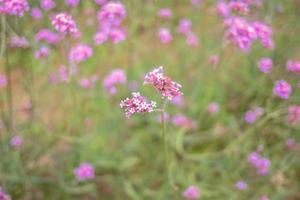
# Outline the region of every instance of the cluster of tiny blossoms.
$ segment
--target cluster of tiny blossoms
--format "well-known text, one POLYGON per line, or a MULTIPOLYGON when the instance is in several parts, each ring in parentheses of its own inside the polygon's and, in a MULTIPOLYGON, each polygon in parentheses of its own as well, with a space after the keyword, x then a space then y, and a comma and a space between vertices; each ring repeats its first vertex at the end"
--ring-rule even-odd
POLYGON ((74 33, 78 32, 78 30, 76 24, 71 15, 70 15, 66 13, 60 13, 56 15, 55 15, 53 19, 52 20, 52 24, 57 31, 63 33, 67 34, 68 33, 74 34, 74 33))
POLYGON ((286 67, 288 71, 296 74, 300 74, 300 61, 297 61, 289 60, 287 63, 286 67))
POLYGON ((108 91, 110 95, 112 95, 116 94, 117 90, 116 85, 119 84, 125 84, 127 80, 125 72, 121 69, 115 69, 108 74, 103 81, 103 85, 106 90, 108 91))
POLYGON ((79 167, 75 168, 74 172, 76 177, 78 181, 84 181, 93 179, 95 176, 94 168, 91 164, 87 163, 81 163, 79 167))
MULTIPOLYGON (((150 84, 154 86, 158 91, 163 99, 166 98, 171 101, 176 97, 182 95, 180 91, 181 85, 172 80, 171 78, 164 76, 163 71, 163 67, 161 66, 152 71, 145 75, 144 80, 144 84, 150 84)), ((125 115, 129 118, 132 114, 137 113, 139 113, 152 112, 156 106, 156 103, 152 101, 148 103, 145 97, 141 96, 140 93, 132 93, 132 97, 131 99, 127 98, 121 102, 120 106, 125 109, 125 115)))
POLYGON ((75 46, 70 50, 69 57, 69 62, 77 64, 82 62, 86 60, 92 56, 93 55, 93 51, 91 47, 85 44, 79 44, 75 46))
POLYGON ((99 28, 97 32, 94 36, 94 40, 97 45, 103 44, 105 42, 110 39, 114 44, 116 44, 125 40, 126 36, 126 34, 124 30, 121 26, 122 21, 125 19, 126 15, 126 10, 124 6, 124 5, 119 2, 108 2, 108 3, 104 5, 98 13, 97 16, 99 23, 99 28))
POLYGON ((152 101, 149 103, 146 98, 146 97, 140 95, 140 93, 136 92, 138 93, 133 92, 132 94, 132 98, 126 98, 125 100, 121 101, 120 106, 122 108, 125 110, 125 114, 127 118, 129 118, 135 113, 146 113, 153 112, 155 107, 156 107, 156 102, 152 101))
POLYGON ((255 167, 257 171, 257 175, 258 174, 262 176, 265 175, 269 172, 269 168, 271 163, 270 162, 267 158, 263 157, 258 153, 256 152, 252 152, 248 157, 248 161, 251 165, 255 167))
POLYGON ((154 86, 158 91, 161 94, 162 98, 167 98, 168 100, 172 100, 174 97, 182 95, 182 94, 180 91, 181 85, 170 78, 166 76, 164 76, 163 71, 163 67, 161 66, 146 74, 146 75, 144 79, 144 84, 150 84, 154 86))
POLYGON ((61 39, 61 36, 58 34, 51 31, 47 29, 42 29, 36 33, 35 37, 35 41, 38 42, 46 42, 50 44, 54 44, 58 43, 61 39))
POLYGON ((7 14, 18 16, 20 17, 24 15, 24 13, 28 11, 29 9, 29 5, 27 1, 28 0, 1 0, 0 3, 0 14, 4 13, 7 14))
POLYGON ((271 58, 264 57, 259 60, 257 65, 261 72, 266 73, 266 74, 270 72, 273 67, 273 62, 271 58))
POLYGON ((10 196, 6 193, 3 191, 2 187, 0 187, 0 200, 11 200, 10 196))
POLYGON ((284 80, 279 80, 275 82, 275 85, 273 89, 273 93, 277 96, 285 100, 287 100, 292 92, 292 88, 290 84, 284 80))

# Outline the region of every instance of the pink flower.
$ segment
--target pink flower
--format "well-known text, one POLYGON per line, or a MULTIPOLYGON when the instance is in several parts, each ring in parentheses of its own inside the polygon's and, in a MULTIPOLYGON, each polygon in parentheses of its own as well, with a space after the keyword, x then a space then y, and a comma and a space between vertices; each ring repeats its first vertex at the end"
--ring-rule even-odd
POLYGON ((59 74, 60 80, 59 78, 60 82, 65 83, 69 82, 69 77, 67 68, 65 66, 61 66, 59 69, 59 74))
POLYGON ((41 29, 35 36, 35 41, 37 42, 44 41, 50 44, 54 44, 58 43, 61 39, 60 35, 58 35, 58 34, 51 31, 47 29, 41 29))
POLYGON ((47 11, 53 9, 56 5, 56 3, 52 0, 40 0, 40 4, 41 8, 47 11))
POLYGON ((80 1, 81 0, 65 0, 65 3, 69 6, 73 7, 77 7, 79 5, 80 1))
POLYGON ((49 51, 50 51, 48 47, 44 46, 42 47, 38 50, 35 52, 35 57, 38 59, 44 58, 49 56, 49 51))
POLYGON ((74 172, 76 177, 78 181, 84 181, 94 179, 95 177, 94 167, 91 164, 87 163, 83 163, 77 168, 75 168, 74 172))
POLYGON ((55 16, 52 20, 52 24, 56 30, 62 33, 70 33, 72 34, 78 32, 78 30, 76 24, 71 15, 69 15, 65 13, 60 13, 56 15, 55 16))
POLYGON ((78 64, 79 63, 84 61, 91 57, 93 55, 93 51, 91 47, 85 44, 79 44, 72 48, 69 54, 69 62, 78 64))
POLYGON ((0 187, 0 200, 11 200, 11 197, 6 193, 4 191, 2 187, 0 187))
POLYGON ((202 1, 203 0, 190 0, 191 4, 195 6, 199 6, 202 1))
POLYGON ((289 60, 287 63, 286 67, 289 72, 292 72, 296 74, 300 74, 300 61, 297 61, 289 60))
POLYGON ((191 32, 191 28, 192 22, 188 19, 182 19, 182 21, 181 19, 177 28, 177 32, 182 34, 185 35, 186 35, 191 32))
POLYGON ((273 89, 273 93, 277 96, 281 98, 286 100, 286 98, 287 100, 292 92, 292 88, 289 83, 283 80, 280 80, 275 82, 275 85, 273 89))
POLYGON ((119 26, 126 16, 126 12, 125 8, 122 3, 116 2, 110 2, 106 4, 105 4, 98 13, 97 16, 97 17, 100 22, 110 26, 119 26))
POLYGON ((175 96, 172 100, 171 103, 179 107, 184 107, 185 103, 184 100, 183 95, 177 95, 179 96, 175 96))
POLYGON ((0 74, 0 88, 4 88, 7 84, 7 79, 5 75, 0 74))
POLYGON ((95 75, 89 78, 81 78, 79 84, 82 88, 87 89, 95 88, 97 80, 98 80, 98 77, 95 75))
POLYGON ((138 93, 133 92, 135 93, 132 93, 132 97, 131 99, 127 98, 125 100, 121 101, 120 106, 122 108, 125 110, 125 115, 128 119, 129 118, 135 113, 146 113, 153 112, 155 107, 156 107, 156 102, 152 101, 149 104, 145 97, 140 95, 140 93, 136 92, 138 93))
POLYGON ((93 38, 96 45, 98 45, 102 44, 108 40, 108 36, 106 32, 102 31, 98 31, 94 36, 93 38))
POLYGON ((260 200, 268 200, 270 199, 266 196, 262 196, 261 198, 260 196, 260 200))
POLYGON ((256 121, 257 117, 255 113, 256 112, 251 111, 247 111, 244 118, 247 123, 252 124, 256 121))
POLYGON ((209 65, 210 64, 214 66, 214 67, 218 65, 219 60, 219 56, 217 55, 210 55, 208 58, 209 65))
POLYGON ((189 46, 193 47, 197 47, 198 45, 198 38, 194 33, 190 32, 191 33, 187 34, 186 38, 186 42, 189 46))
POLYGON ((166 19, 170 19, 172 16, 172 11, 168 8, 163 8, 158 12, 158 16, 159 16, 166 19))
POLYGON ((25 12, 29 11, 29 5, 27 1, 25 0, 1 0, 0 3, 3 3, 0 6, 0 14, 4 13, 21 17, 23 16, 25 12))
POLYGON ((217 5, 217 11, 218 15, 222 17, 226 17, 229 16, 230 12, 230 9, 228 5, 223 1, 219 1, 217 5))
POLYGON ((112 42, 112 43, 116 44, 121 42, 125 40, 126 39, 126 35, 125 31, 119 28, 113 28, 115 29, 111 29, 109 32, 109 36, 112 42))
POLYGON ((288 119, 289 123, 293 125, 297 123, 300 123, 300 106, 296 105, 291 105, 290 107, 289 105, 288 112, 288 119))
POLYGON ((189 186, 182 194, 183 197, 187 199, 199 199, 200 197, 200 193, 199 189, 195 186, 189 186))
POLYGON ((11 36, 10 42, 10 46, 14 48, 25 48, 29 47, 29 44, 26 38, 25 37, 13 36, 12 38, 11 36))
POLYGON ((214 114, 218 112, 219 111, 219 107, 218 103, 214 102, 211 102, 208 106, 208 111, 212 114, 214 114))
POLYGON ((11 146, 12 146, 17 149, 21 147, 23 140, 24 139, 20 136, 18 135, 16 136, 15 136, 12 138, 10 142, 11 146))
MULTIPOLYGON (((169 113, 165 112, 164 117, 164 121, 167 122, 168 122, 170 118, 169 113)), ((162 118, 161 114, 158 114, 157 116, 157 120, 160 124, 162 122, 162 118)))
POLYGON ((164 76, 163 71, 163 67, 161 66, 146 74, 146 75, 144 79, 144 84, 150 84, 154 86, 159 92, 161 94, 162 98, 167 98, 168 100, 172 100, 173 98, 182 94, 180 91, 181 85, 174 81, 170 78, 166 76, 164 76))
POLYGON ((32 8, 31 11, 31 16, 35 19, 40 19, 42 17, 42 13, 40 9, 36 7, 34 8, 32 8))
POLYGON ((108 1, 106 0, 95 0, 95 2, 99 5, 103 5, 108 1))
POLYGON ((247 3, 240 1, 231 1, 229 4, 229 8, 233 11, 240 12, 238 13, 243 14, 245 15, 249 13, 249 7, 247 3))
POLYGON ((248 157, 248 161, 251 165, 255 167, 257 171, 257 175, 258 174, 262 176, 266 175, 269 171, 270 164, 271 164, 269 160, 268 159, 263 157, 259 154, 256 152, 251 152, 248 157))
POLYGON ((197 125, 196 122, 191 119, 190 119, 183 115, 179 114, 177 115, 176 115, 172 118, 172 122, 175 126, 179 126, 187 129, 195 129, 197 125))
POLYGON ((298 145, 294 139, 292 138, 288 138, 285 143, 286 143, 286 147, 291 150, 293 150, 297 148, 298 146, 298 145))
POLYGON ((236 188, 239 190, 243 190, 247 189, 248 185, 246 182, 242 181, 238 181, 236 184, 236 188))
POLYGON ((260 59, 257 65, 258 65, 258 66, 261 72, 262 71, 264 73, 269 73, 273 66, 273 64, 272 59, 264 57, 260 59))
POLYGON ((107 75, 103 81, 103 85, 108 92, 112 95, 114 95, 117 91, 115 85, 120 84, 125 84, 127 80, 125 72, 121 69, 116 69, 112 71, 111 72, 111 73, 107 75))
POLYGON ((173 38, 169 30, 170 29, 164 28, 160 28, 162 29, 159 29, 158 35, 160 39, 161 42, 167 44, 165 43, 170 43, 173 39, 173 38))

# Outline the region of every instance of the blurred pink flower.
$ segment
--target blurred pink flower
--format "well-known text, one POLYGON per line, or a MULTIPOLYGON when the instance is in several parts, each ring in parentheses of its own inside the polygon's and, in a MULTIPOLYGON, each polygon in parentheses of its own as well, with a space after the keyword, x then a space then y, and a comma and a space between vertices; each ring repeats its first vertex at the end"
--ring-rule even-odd
POLYGON ((23 16, 25 12, 29 11, 29 5, 27 1, 25 0, 1 0, 0 3, 0 14, 5 13, 3 14, 8 14, 17 16, 21 17, 23 16))
POLYGON ((32 8, 31 11, 31 15, 34 19, 38 19, 42 18, 42 10, 41 12, 40 8, 36 7, 34 8, 32 8))
POLYGON ((3 200, 12 200, 10 196, 6 193, 4 191, 2 187, 0 187, 0 199, 3 200))
POLYGON ((170 43, 173 39, 173 38, 171 34, 169 29, 165 28, 160 28, 162 29, 159 29, 158 35, 160 39, 161 42, 167 44, 165 43, 170 43))
POLYGON ((13 48, 25 48, 29 47, 29 43, 25 37, 14 36, 10 38, 10 46, 13 48))
POLYGON ((10 142, 11 146, 17 149, 21 147, 23 140, 22 136, 18 135, 16 136, 14 136, 11 140, 10 142))
POLYGON ((40 4, 41 8, 47 11, 53 9, 56 5, 56 3, 52 0, 40 0, 40 4))
POLYGON ((91 164, 87 163, 83 163, 77 168, 75 168, 74 172, 76 177, 78 181, 84 181, 94 179, 95 177, 94 167, 91 164))
POLYGON ((197 47, 198 45, 198 38, 194 33, 190 32, 190 33, 186 35, 186 42, 189 46, 193 47, 197 47))
POLYGON ((246 182, 242 181, 238 181, 236 184, 236 188, 239 190, 244 190, 248 188, 248 184, 246 182))
POLYGON ((7 84, 7 79, 5 75, 0 74, 0 88, 4 88, 7 84))
POLYGON ((61 36, 58 34, 51 31, 47 29, 42 29, 36 33, 35 37, 35 41, 38 42, 44 41, 50 44, 54 44, 58 43, 61 39, 61 36))
POLYGON ((184 107, 185 103, 183 96, 184 95, 178 95, 174 97, 171 101, 171 103, 179 107, 184 107))
POLYGON ((289 60, 287 63, 286 67, 289 72, 292 72, 296 74, 300 75, 300 61, 297 61, 289 60))
POLYGON ((222 17, 226 17, 229 16, 230 12, 230 9, 227 3, 226 3, 222 0, 223 1, 219 1, 217 5, 217 11, 218 15, 222 17))
POLYGON ((103 81, 103 85, 108 92, 112 95, 114 95, 115 94, 117 90, 115 86, 117 85, 115 84, 125 84, 127 80, 125 72, 121 69, 116 69, 114 70, 113 70, 105 77, 103 81))
POLYGON ((77 64, 82 62, 86 60, 92 56, 93 55, 93 51, 91 47, 85 44, 79 44, 75 46, 70 50, 69 57, 69 62, 71 63, 75 63, 77 64))
POLYGON ((184 35, 188 35, 191 31, 192 22, 188 19, 182 19, 181 21, 180 19, 179 25, 177 27, 177 32, 182 34, 184 35))
POLYGON ((62 33, 70 33, 72 34, 78 31, 76 24, 71 15, 64 13, 58 13, 60 14, 55 15, 53 19, 52 20, 52 24, 56 30, 62 33))
POLYGON ((159 16, 166 19, 170 19, 172 16, 172 11, 168 8, 161 8, 163 9, 159 10, 158 15, 159 16))
POLYGON ((65 3, 69 6, 73 7, 77 7, 79 5, 80 1, 81 0, 65 0, 65 3))
POLYGON ((183 197, 187 199, 199 199, 200 197, 200 193, 199 189, 195 186, 189 186, 182 194, 183 197))
POLYGON ((258 64, 257 64, 261 72, 262 71, 264 73, 269 73, 272 68, 273 68, 273 64, 272 59, 264 57, 262 58, 258 61, 258 64))
POLYGON ((287 99, 288 99, 292 92, 292 88, 289 83, 283 80, 279 80, 275 82, 275 85, 273 89, 273 93, 277 96, 281 98, 286 100, 287 99))
POLYGON ((218 112, 219 110, 219 104, 215 102, 211 102, 208 106, 208 111, 212 114, 214 114, 218 112))
POLYGON ((189 129, 195 129, 197 125, 195 121, 186 117, 186 116, 179 114, 178 114, 174 116, 173 115, 172 122, 175 126, 178 126, 189 129))
POLYGON ((48 47, 44 46, 42 47, 38 50, 35 52, 35 57, 38 59, 45 58, 49 56, 50 51, 48 47))

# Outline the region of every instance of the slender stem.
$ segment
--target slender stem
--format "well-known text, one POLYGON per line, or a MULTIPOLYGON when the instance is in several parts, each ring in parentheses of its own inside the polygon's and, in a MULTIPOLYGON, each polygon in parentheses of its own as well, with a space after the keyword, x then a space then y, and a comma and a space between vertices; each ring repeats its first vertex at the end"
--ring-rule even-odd
POLYGON ((161 112, 161 123, 162 133, 164 145, 164 150, 165 160, 165 164, 167 177, 168 179, 169 167, 169 154, 168 143, 168 139, 166 131, 165 113, 164 109, 161 112))
POLYGON ((12 90, 11 73, 11 69, 9 63, 9 55, 7 51, 6 51, 5 55, 6 59, 5 69, 7 71, 5 71, 7 79, 7 84, 6 91, 8 102, 8 131, 11 135, 12 134, 13 120, 13 99, 12 90))

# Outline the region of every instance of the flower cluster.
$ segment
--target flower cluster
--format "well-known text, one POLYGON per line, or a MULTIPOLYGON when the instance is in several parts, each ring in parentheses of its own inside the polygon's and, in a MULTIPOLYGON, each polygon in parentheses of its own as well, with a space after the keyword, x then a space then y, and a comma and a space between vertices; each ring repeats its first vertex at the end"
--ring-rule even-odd
POLYGON ((173 37, 169 29, 165 28, 160 28, 158 32, 158 36, 159 36, 161 42, 165 44, 170 43, 173 39, 173 37))
POLYGON ((94 167, 91 164, 87 163, 81 163, 79 167, 74 170, 75 175, 78 181, 84 181, 92 179, 95 177, 94 167))
POLYGON ((56 3, 52 0, 40 0, 40 4, 41 8, 47 11, 53 9, 56 5, 56 3))
POLYGON ((106 4, 105 4, 98 13, 97 16, 99 23, 99 28, 98 32, 94 35, 94 40, 97 45, 101 44, 105 42, 109 39, 115 44, 121 42, 126 39, 126 34, 123 28, 121 28, 121 24, 123 20, 124 20, 126 16, 126 12, 125 8, 122 3, 116 2, 110 2, 106 4))
POLYGON ((38 50, 35 52, 35 57, 38 59, 45 58, 49 56, 50 50, 48 47, 44 46, 42 47, 38 50))
POLYGON ((54 44, 58 43, 61 39, 61 36, 58 34, 51 31, 47 29, 41 29, 41 30, 37 32, 35 36, 35 40, 36 42, 40 42, 42 41, 46 42, 50 44, 54 44))
POLYGON ((153 112, 155 107, 156 107, 156 102, 152 101, 149 104, 145 97, 140 95, 140 93, 136 92, 138 93, 132 93, 132 98, 126 98, 125 100, 121 101, 120 106, 122 108, 125 110, 125 114, 127 118, 129 118, 135 113, 146 113, 153 112))
POLYGON ((262 58, 258 61, 257 65, 261 72, 266 73, 266 74, 270 72, 270 71, 273 67, 273 62, 271 58, 264 57, 262 58))
POLYGON ((219 104, 215 102, 211 102, 208 106, 208 109, 209 113, 214 114, 218 112, 219 110, 219 104))
POLYGON ((2 88, 6 86, 7 84, 7 79, 5 75, 0 74, 0 88, 2 88))
POLYGON ((22 16, 23 16, 25 12, 29 11, 29 5, 27 1, 28 0, 1 0, 0 3, 0 14, 3 13, 4 13, 21 17, 22 16))
POLYGON ((166 76, 164 76, 163 71, 163 67, 161 66, 157 68, 145 75, 144 82, 144 84, 150 84, 154 86, 158 91, 161 94, 162 98, 167 98, 168 100, 172 100, 173 98, 182 94, 180 91, 181 85, 170 78, 166 76))
POLYGON ((86 60, 92 56, 93 55, 93 51, 91 47, 85 44, 79 44, 75 46, 70 50, 69 57, 69 62, 77 64, 86 60))
POLYGON ((289 83, 284 80, 279 80, 275 82, 275 85, 273 89, 273 93, 277 96, 281 98, 286 100, 286 98, 287 100, 292 92, 292 88, 289 83))
POLYGON ((53 19, 52 20, 52 24, 56 30, 62 33, 69 33, 73 34, 77 32, 78 32, 78 30, 76 24, 71 15, 64 13, 60 13, 56 15, 55 15, 53 19))
POLYGON ((197 125, 197 123, 193 120, 181 114, 178 114, 174 116, 173 115, 172 122, 175 126, 177 126, 187 129, 195 129, 197 125))
POLYGON ((269 172, 269 168, 271 163, 270 162, 267 158, 263 157, 258 153, 256 152, 251 152, 248 157, 248 161, 251 165, 255 167, 257 171, 257 174, 262 175, 262 176, 267 174, 269 172))
POLYGON ((298 105, 291 105, 290 107, 289 105, 288 112, 288 120, 290 124, 293 124, 300 123, 300 106, 298 105))
POLYGON ((0 187, 0 200, 11 200, 10 196, 6 193, 3 191, 2 187, 0 187))
POLYGON ((42 18, 42 12, 39 8, 35 7, 31 9, 31 15, 33 19, 38 19, 42 18))
POLYGON ((87 89, 95 88, 96 84, 96 83, 98 79, 97 75, 94 75, 88 78, 81 78, 79 84, 82 88, 87 89))
POLYGON ((287 63, 286 67, 289 72, 292 72, 296 74, 300 74, 300 61, 297 61, 289 60, 287 63))
POLYGON ((273 33, 271 27, 264 23, 259 21, 256 21, 252 23, 252 25, 255 30, 257 34, 258 38, 263 46, 266 48, 271 50, 274 49, 274 43, 272 39, 272 35, 273 33))
POLYGON ((14 136, 11 140, 10 142, 11 146, 17 149, 18 148, 20 148, 23 142, 23 140, 22 136, 18 135, 16 136, 14 136))
POLYGON ((79 5, 80 1, 81 0, 65 0, 65 3, 69 6, 73 7, 77 7, 79 5))
POLYGON ((25 48, 29 47, 29 43, 25 37, 13 36, 12 38, 11 36, 10 42, 10 46, 14 48, 25 48))
POLYGON ((244 190, 248 188, 248 184, 246 182, 242 181, 238 181, 236 184, 236 188, 239 190, 244 190))
POLYGON ((253 110, 248 110, 245 114, 244 118, 245 120, 248 124, 252 124, 256 121, 258 117, 262 116, 264 113, 264 109, 260 107, 257 107, 253 110))
POLYGON ((185 36, 186 38, 186 42, 189 46, 194 47, 198 46, 198 38, 196 34, 191 30, 192 25, 191 21, 188 19, 182 19, 181 21, 180 19, 179 25, 177 27, 177 32, 185 36))
POLYGON ((195 186, 189 186, 182 194, 183 197, 187 199, 196 199, 200 198, 200 193, 199 189, 195 186))
POLYGON ((172 11, 168 8, 163 8, 159 10, 158 15, 158 16, 162 18, 169 19, 172 17, 172 11))
POLYGON ((107 75, 103 81, 103 85, 106 90, 112 95, 116 94, 117 91, 116 86, 118 84, 125 84, 127 80, 125 72, 121 69, 116 69, 112 71, 107 75))

